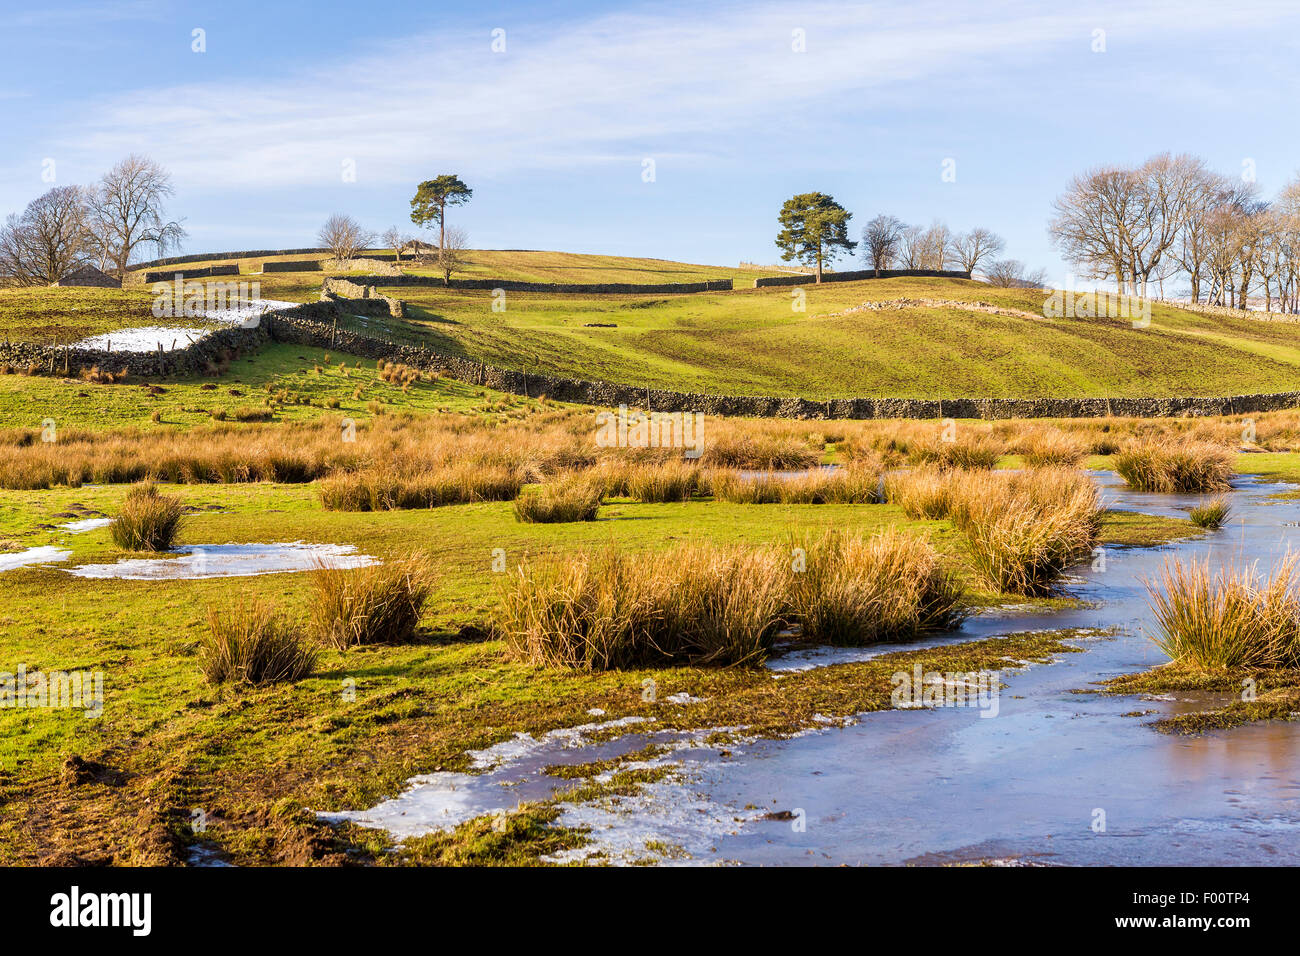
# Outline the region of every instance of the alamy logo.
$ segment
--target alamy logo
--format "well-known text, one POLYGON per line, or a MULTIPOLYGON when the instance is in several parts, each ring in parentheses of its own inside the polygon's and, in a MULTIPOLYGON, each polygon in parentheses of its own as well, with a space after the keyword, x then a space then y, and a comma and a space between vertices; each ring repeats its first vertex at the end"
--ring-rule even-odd
POLYGON ((602 410, 597 416, 598 432, 596 440, 597 447, 644 448, 685 448, 685 458, 699 458, 703 450, 703 415, 698 413, 629 412, 627 405, 620 405, 617 413, 602 410))
POLYGON ((81 709, 88 720, 102 715, 104 675, 99 671, 28 671, 25 665, 19 665, 15 672, 0 672, 0 708, 32 708, 81 709))
POLYGON ((151 933, 151 893, 82 893, 77 885, 73 885, 68 893, 56 893, 51 898, 50 926, 64 928, 89 927, 130 927, 136 937, 147 936, 151 933))
POLYGON ((152 315, 156 318, 200 317, 233 310, 239 312, 250 311, 244 322, 246 326, 255 327, 259 318, 253 311, 261 296, 260 282, 234 281, 199 282, 195 281, 186 282, 178 275, 172 282, 158 282, 153 285, 152 315))
POLYGON ((1134 328, 1145 328, 1150 325, 1152 312, 1150 300, 1130 294, 1100 290, 1080 292, 1068 287, 1064 290, 1055 290, 1043 303, 1043 315, 1048 318, 1122 318, 1131 320, 1134 328))

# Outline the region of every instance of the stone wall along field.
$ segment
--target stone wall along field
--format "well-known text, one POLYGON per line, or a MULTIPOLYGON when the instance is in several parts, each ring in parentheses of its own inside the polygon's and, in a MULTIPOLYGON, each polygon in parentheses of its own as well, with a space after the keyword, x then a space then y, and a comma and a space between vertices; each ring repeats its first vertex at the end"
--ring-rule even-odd
MULTIPOLYGON (((964 279, 969 280, 971 276, 970 272, 945 270, 879 270, 861 270, 848 272, 823 272, 822 283, 894 278, 915 277, 964 279)), ((755 288, 779 286, 797 286, 811 283, 816 284, 815 276, 787 276, 756 278, 753 283, 755 288)))
POLYGON ((261 266, 261 272, 266 273, 316 271, 322 271, 322 260, 288 260, 284 261, 264 261, 261 266))
POLYGON ((372 275, 349 277, 352 282, 362 285, 445 287, 456 289, 485 290, 501 289, 506 291, 590 294, 683 294, 713 291, 732 291, 734 282, 730 279, 685 283, 636 284, 628 283, 541 283, 499 279, 452 279, 448 285, 439 277, 403 275, 394 276, 372 275))
POLYGON ((148 271, 141 273, 133 273, 129 275, 139 275, 142 284, 151 284, 159 282, 172 282, 179 278, 185 280, 219 276, 239 275, 239 268, 236 263, 226 265, 216 265, 208 267, 177 270, 164 270, 148 271))

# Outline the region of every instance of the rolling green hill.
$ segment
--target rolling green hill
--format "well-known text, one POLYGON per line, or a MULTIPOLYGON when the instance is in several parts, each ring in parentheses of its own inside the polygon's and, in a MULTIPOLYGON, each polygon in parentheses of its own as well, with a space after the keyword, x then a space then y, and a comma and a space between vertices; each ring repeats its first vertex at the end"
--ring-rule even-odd
POLYGON ((806 312, 795 311, 793 290, 780 288, 675 296, 608 296, 507 294, 505 312, 492 312, 490 293, 406 287, 385 290, 412 303, 407 323, 441 349, 494 364, 563 375, 698 392, 800 396, 815 399, 850 397, 986 397, 1219 395, 1291 390, 1300 385, 1300 325, 1241 318, 1207 317, 1169 306, 1155 305, 1150 327, 1136 329, 1128 318, 1044 318, 1041 291, 997 289, 966 280, 898 279, 806 286, 806 312), (1016 314, 996 314, 945 305, 917 304, 877 311, 856 309, 865 303, 900 299, 982 301, 1016 314))
MULTIPOLYGON (((537 281, 604 282, 669 282, 735 277, 743 287, 734 291, 673 296, 507 293, 504 311, 494 311, 490 290, 447 290, 436 286, 392 286, 383 290, 409 302, 408 319, 388 322, 391 332, 470 359, 537 372, 688 391, 829 399, 847 397, 996 397, 1221 395, 1293 390, 1300 381, 1300 325, 1239 317, 1205 316, 1167 305, 1155 305, 1149 327, 1136 329, 1128 318, 1047 318, 1041 291, 994 288, 972 280, 892 279, 802 286, 804 311, 795 288, 749 289, 757 272, 655 260, 540 252, 476 251, 463 275, 537 281), (863 304, 901 301, 885 309, 866 309, 863 304), (997 312, 952 303, 990 303, 997 312)), ((128 325, 153 324, 147 292, 37 289, 0 291, 0 331, 16 339, 62 342, 128 325)), ((322 272, 259 275, 262 296, 309 302, 319 296, 322 272)))

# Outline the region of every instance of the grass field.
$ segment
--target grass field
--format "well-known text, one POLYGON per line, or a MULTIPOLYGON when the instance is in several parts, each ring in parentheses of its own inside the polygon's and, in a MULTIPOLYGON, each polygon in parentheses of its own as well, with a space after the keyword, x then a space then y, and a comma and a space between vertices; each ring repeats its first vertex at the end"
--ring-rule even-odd
MULTIPOLYGON (((744 669, 643 669, 592 676, 532 667, 510 658, 481 632, 501 578, 492 571, 493 549, 504 549, 511 568, 526 556, 614 544, 635 550, 662 548, 671 540, 761 543, 816 529, 868 530, 893 525, 925 535, 964 569, 964 545, 946 521, 908 522, 894 506, 745 506, 703 502, 657 505, 614 500, 595 523, 520 525, 506 502, 376 514, 324 512, 309 485, 169 486, 193 509, 180 542, 210 544, 256 540, 347 542, 384 559, 414 549, 432 559, 439 579, 417 643, 325 652, 316 675, 295 685, 233 691, 212 689, 199 676, 195 654, 207 607, 253 596, 270 601, 293 622, 306 621, 314 598, 305 574, 174 582, 80 580, 55 567, 5 572, 8 613, 0 617, 0 643, 6 659, 49 670, 99 669, 106 674, 106 705, 101 719, 57 710, 8 711, 0 751, 0 795, 7 807, 0 829, 0 862, 31 862, 64 854, 134 863, 165 861, 193 806, 206 808, 212 825, 202 839, 242 862, 284 862, 318 829, 267 813, 279 801, 319 808, 364 806, 418 771, 462 766, 465 751, 514 734, 582 722, 592 706, 611 716, 651 712, 669 725, 750 723, 774 733, 798 726, 814 714, 846 714, 888 705, 887 690, 853 681, 843 668, 785 678, 774 696, 769 676, 744 669), (75 754, 124 775, 121 785, 60 786, 62 763, 75 754), (639 688, 651 676, 669 694, 685 691, 715 702, 691 713, 643 704, 639 688), (345 680, 355 680, 355 701, 340 695, 345 680)), ((119 556, 105 528, 76 536, 47 529, 70 515, 115 513, 128 489, 108 486, 26 493, 0 492, 0 537, 20 546, 54 543, 73 552, 72 562, 111 561, 119 556)), ((1107 519, 1102 540, 1126 544, 1195 532, 1188 522, 1116 514, 1107 519)), ((1058 645, 1046 634, 951 652, 955 660, 978 661, 985 652, 1025 658, 1058 645)), ((998 600, 977 590, 976 601, 998 600)))
POLYGON ((1215 395, 1290 390, 1300 369, 1300 327, 1246 319, 1207 318, 1169 306, 1155 305, 1150 327, 1136 329, 1124 318, 1042 318, 1042 292, 999 289, 966 280, 896 279, 806 286, 806 312, 792 311, 792 289, 779 288, 667 297, 507 294, 505 312, 493 312, 491 293, 393 287, 384 291, 412 302, 407 325, 422 326, 434 347, 500 365, 578 377, 697 392, 801 396, 814 399, 853 397, 983 397, 1215 395), (878 311, 847 311, 863 303, 904 299, 984 301, 1026 316, 921 306, 878 311))
MULTIPOLYGON (((409 303, 407 319, 380 322, 400 339, 418 341, 450 354, 511 368, 633 385, 718 394, 798 396, 818 400, 853 397, 974 398, 1103 397, 1236 394, 1291 390, 1300 372, 1300 325, 1196 314, 1167 305, 1154 305, 1150 327, 1135 328, 1128 318, 1044 318, 1042 292, 996 288, 966 280, 893 279, 769 289, 739 288, 731 292, 651 296, 506 293, 502 312, 491 291, 389 286, 382 290, 409 303), (917 301, 987 302, 1005 311, 994 313, 917 301), (905 307, 866 311, 860 305, 909 299, 905 307), (803 294, 803 312, 794 310, 795 294, 803 294)), ((152 324, 147 292, 96 290, 8 290, 0 293, 0 330, 16 340, 63 341, 125 325, 152 324)), ((607 282, 666 282, 735 276, 748 285, 757 273, 652 260, 556 253, 475 251, 464 274, 546 281, 607 282)), ((262 297, 309 302, 319 298, 322 272, 255 275, 262 297)))
MULTIPOLYGON (((746 733, 773 737, 890 705, 890 673, 916 664, 943 671, 1004 669, 1078 650, 1053 633, 1014 634, 957 646, 915 650, 774 678, 755 668, 683 666, 590 673, 527 664, 492 634, 505 577, 528 559, 615 548, 635 557, 683 543, 776 548, 829 530, 870 533, 890 527, 927 540, 959 581, 973 610, 1010 604, 1037 610, 1076 603, 1065 591, 1038 598, 998 593, 982 578, 971 537, 952 518, 913 520, 896 504, 736 504, 703 495, 675 503, 646 503, 610 491, 594 522, 521 523, 509 499, 383 511, 326 510, 318 481, 163 485, 190 510, 180 529, 181 546, 303 541, 350 546, 388 562, 412 552, 430 562, 436 578, 414 642, 320 650, 316 673, 297 682, 258 688, 207 684, 198 665, 208 612, 264 600, 291 626, 308 626, 320 602, 306 573, 164 582, 77 578, 67 568, 125 558, 104 527, 74 535, 61 524, 118 514, 130 487, 107 478, 80 486, 0 491, 0 558, 37 546, 70 551, 66 557, 1 573, 0 670, 95 670, 105 674, 104 712, 93 721, 74 709, 7 709, 0 713, 0 863, 176 863, 200 843, 241 864, 535 862, 542 851, 582 840, 581 833, 544 827, 550 808, 526 806, 501 831, 482 821, 398 847, 374 831, 324 825, 305 809, 358 809, 397 792, 417 772, 469 769, 466 749, 587 722, 596 708, 608 719, 652 715, 663 728, 747 727, 746 733), (641 699, 643 680, 654 679, 663 698, 682 692, 700 700, 689 707, 641 699), (196 808, 208 823, 201 833, 190 826, 196 808)), ((808 312, 791 313, 789 288, 671 297, 508 296, 505 314, 490 311, 490 294, 403 288, 415 315, 392 328, 477 359, 591 377, 706 391, 847 394, 1062 394, 1230 391, 1288 387, 1300 358, 1289 327, 1157 309, 1150 329, 1133 330, 1126 321, 1044 319, 935 308, 835 314, 865 301, 909 297, 991 301, 1008 310, 1038 313, 1040 295, 951 281, 891 280, 807 288, 808 312)), ((513 396, 442 378, 390 376, 343 353, 278 344, 233 360, 223 374, 105 384, 48 376, 0 375, 0 456, 6 465, 78 455, 143 457, 293 450, 308 439, 333 455, 342 437, 330 419, 355 419, 362 435, 353 468, 374 474, 402 467, 424 477, 451 463, 480 469, 527 459, 529 484, 629 460, 594 443, 597 410, 513 396), (34 430, 51 417, 65 445, 44 446, 34 430), (236 423, 247 408, 271 414, 266 424, 236 423)), ((800 453, 805 461, 896 467, 939 438, 940 422, 709 421, 705 453, 750 441, 800 453)), ((1044 430, 1069 431, 1085 467, 1107 467, 1122 442, 1175 434, 1240 446, 1242 422, 1232 417, 1161 422, 1114 419, 1073 423, 959 422, 958 436, 989 443, 1001 468, 1020 467, 1044 430)), ((0 297, 0 318, 14 338, 48 326, 52 338, 110 331, 147 316, 148 293, 43 289, 0 297)), ((566 261, 504 253, 475 262, 490 273, 567 281, 675 281, 705 277, 650 260, 566 261)), ((1254 422, 1263 453, 1239 454, 1237 470, 1297 479, 1300 415, 1277 411, 1254 422)), ((1204 532, 1186 520, 1107 511, 1098 544, 1146 547, 1204 532)), ((321 273, 267 276, 266 296, 316 298, 321 273)), ((589 773, 573 783, 584 795, 635 791, 625 774, 599 785, 589 773)))
POLYGON ((228 414, 252 406, 271 407, 275 422, 307 421, 328 413, 363 419, 384 412, 506 411, 526 406, 523 398, 492 392, 450 379, 413 382, 407 391, 380 378, 374 362, 363 362, 342 353, 279 343, 234 361, 220 380, 201 375, 117 384, 99 384, 44 376, 0 375, 0 427, 36 427, 45 418, 53 418, 61 427, 96 430, 132 425, 148 429, 184 428, 211 421, 214 411, 228 414))
POLYGON ((83 338, 121 329, 173 324, 191 326, 204 325, 201 321, 190 319, 172 321, 156 319, 151 312, 153 296, 146 291, 133 290, 62 288, 0 289, 0 340, 60 345, 72 344, 83 338))

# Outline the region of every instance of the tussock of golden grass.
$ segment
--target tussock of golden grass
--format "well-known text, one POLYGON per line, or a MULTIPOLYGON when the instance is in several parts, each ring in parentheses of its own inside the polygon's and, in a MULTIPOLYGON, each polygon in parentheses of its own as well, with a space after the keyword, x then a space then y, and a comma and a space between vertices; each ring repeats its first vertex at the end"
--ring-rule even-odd
POLYGON ((199 641, 199 668, 210 684, 245 683, 258 686, 275 682, 296 681, 312 674, 317 658, 316 650, 304 642, 300 634, 280 621, 268 605, 258 602, 245 603, 241 600, 225 614, 212 607, 208 611, 208 629, 199 641))
POLYGON ((956 626, 964 617, 961 585, 926 540, 891 529, 869 538, 833 533, 805 545, 806 569, 793 575, 790 606, 806 640, 837 645, 858 645, 912 637, 926 630, 956 626))
POLYGON ((1114 469, 1135 490, 1163 492, 1201 492, 1227 490, 1233 473, 1233 457, 1223 446, 1188 439, 1177 441, 1160 440, 1135 443, 1122 450, 1114 459, 1114 469))
POLYGON ((1228 519, 1231 509, 1226 498, 1221 495, 1213 499, 1206 501, 1191 509, 1189 517, 1194 525, 1212 530, 1220 528, 1228 519))
POLYGON ((1260 574, 1256 564, 1240 568, 1228 567, 1212 573, 1207 561, 1185 564, 1173 558, 1147 587, 1160 634, 1153 640, 1174 661, 1208 671, 1243 667, 1294 668, 1300 665, 1300 598, 1294 583, 1299 555, 1288 554, 1271 577, 1260 574))
POLYGON ((761 662, 781 626, 789 573, 782 555, 767 550, 725 549, 707 545, 681 545, 657 554, 629 555, 611 550, 521 565, 504 585, 495 626, 514 655, 537 664, 596 670, 683 663, 728 665, 761 662))
POLYGON ((910 445, 907 457, 909 462, 915 465, 933 465, 942 470, 953 469, 992 469, 1005 450, 1005 445, 991 434, 983 433, 946 442, 942 438, 910 445))
POLYGON ((1089 454, 1089 447, 1082 440, 1056 429, 1034 430, 1021 438, 1017 445, 1020 455, 1028 467, 1071 467, 1079 465, 1089 454))
POLYGON ((570 476, 537 489, 525 489, 514 502, 516 520, 528 523, 556 523, 595 520, 604 495, 604 484, 599 479, 582 476, 570 476))
POLYGON ((320 563, 311 573, 317 596, 312 608, 312 630, 318 641, 340 649, 366 644, 407 642, 413 639, 424 606, 433 588, 433 574, 425 559, 414 556, 365 567, 348 569, 320 563))
POLYGON ((125 381, 129 376, 126 368, 115 372, 103 369, 96 365, 89 368, 81 368, 78 375, 81 380, 92 384, 112 384, 125 381))
POLYGON ((185 506, 179 497, 161 494, 153 483, 145 483, 134 486, 127 494, 120 511, 109 527, 110 537, 119 548, 132 551, 168 551, 173 545, 183 518, 185 506))
POLYGON ((708 467, 765 470, 792 470, 808 468, 821 461, 824 449, 811 447, 805 439, 783 436, 755 430, 749 433, 738 433, 728 428, 728 433, 707 442, 700 462, 708 467))
POLYGON ((656 503, 685 501, 703 491, 705 476, 700 466, 693 462, 672 460, 656 464, 634 464, 621 471, 621 490, 628 496, 642 503, 656 503))
POLYGON ((337 473, 320 481, 318 490, 324 509, 335 511, 381 511, 432 507, 488 501, 512 500, 518 496, 523 485, 523 477, 518 471, 502 466, 488 467, 460 464, 407 476, 393 472, 373 470, 337 473))
POLYGON ((882 500, 880 489, 880 472, 864 466, 852 465, 835 470, 818 470, 791 476, 767 472, 745 475, 729 470, 714 471, 709 474, 708 485, 715 500, 741 504, 825 504, 829 503, 860 504, 877 503, 882 500))
POLYGON ((1027 473, 997 485, 968 487, 951 513, 954 523, 963 531, 970 545, 973 565, 989 587, 1008 593, 1036 595, 1048 593, 1062 570, 1091 553, 1098 535, 1101 511, 1096 489, 1087 476, 1065 470, 1045 470, 1027 473))
POLYGON ((403 364, 380 361, 378 365, 379 377, 386 382, 397 385, 406 386, 411 383, 421 381, 422 375, 419 370, 403 364))
POLYGON ((926 519, 937 520, 948 516, 951 507, 953 488, 952 473, 945 473, 932 466, 917 468, 907 472, 897 472, 886 476, 884 486, 885 500, 900 507, 907 516, 914 519, 926 519))

